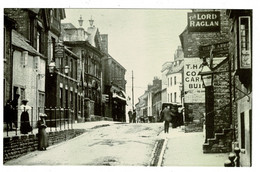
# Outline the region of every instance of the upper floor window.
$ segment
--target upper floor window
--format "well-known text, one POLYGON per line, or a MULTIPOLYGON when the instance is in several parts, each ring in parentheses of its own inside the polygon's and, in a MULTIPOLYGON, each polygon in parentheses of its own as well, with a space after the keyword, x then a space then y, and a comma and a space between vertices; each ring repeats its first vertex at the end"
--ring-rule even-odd
POLYGON ((172 87, 172 76, 170 79, 170 84, 172 87))
POLYGON ((174 84, 175 86, 177 81, 176 80, 176 76, 174 76, 174 84))
POLYGON ((240 68, 245 69, 250 69, 251 67, 251 33, 250 16, 243 16, 239 17, 239 54, 239 58, 240 68))

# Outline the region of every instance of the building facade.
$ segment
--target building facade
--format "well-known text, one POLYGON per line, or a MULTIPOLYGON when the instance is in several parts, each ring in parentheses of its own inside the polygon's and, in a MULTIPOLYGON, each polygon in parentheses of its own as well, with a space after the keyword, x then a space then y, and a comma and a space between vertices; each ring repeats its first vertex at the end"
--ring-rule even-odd
POLYGON ((117 121, 126 122, 126 104, 127 98, 125 93, 126 85, 125 75, 126 69, 112 57, 108 54, 107 55, 105 59, 104 57, 103 64, 103 77, 104 96, 108 99, 104 101, 103 108, 104 112, 104 116, 113 119, 113 121, 117 121))
POLYGON ((241 151, 240 156, 240 166, 252 166, 252 102, 252 40, 252 10, 227 10, 227 13, 231 21, 230 29, 231 35, 230 44, 229 55, 232 64, 232 70, 235 74, 233 79, 234 101, 233 103, 237 106, 233 106, 232 120, 232 124, 234 129, 234 147, 239 147, 241 151))
POLYGON ((78 21, 82 21, 79 28, 77 28, 70 23, 62 23, 64 29, 63 38, 64 44, 81 59, 78 62, 78 77, 81 81, 83 89, 83 112, 85 121, 96 120, 96 118, 100 118, 102 115, 101 99, 102 97, 101 87, 102 83, 102 59, 104 55, 101 48, 101 40, 99 30, 93 24, 94 21, 91 18, 90 22, 90 26, 85 30, 82 26, 83 20, 82 19, 78 21))
POLYGON ((181 33, 180 38, 184 55, 184 86, 183 84, 184 92, 184 96, 185 118, 186 122, 188 122, 186 126, 187 131, 202 131, 205 109, 205 90, 199 75, 198 75, 201 69, 202 57, 199 52, 200 46, 207 45, 215 44, 216 43, 225 42, 229 40, 229 24, 228 17, 226 14, 225 10, 201 10, 193 10, 193 12, 219 12, 220 16, 220 22, 219 32, 196 32, 188 31, 188 27, 181 33))

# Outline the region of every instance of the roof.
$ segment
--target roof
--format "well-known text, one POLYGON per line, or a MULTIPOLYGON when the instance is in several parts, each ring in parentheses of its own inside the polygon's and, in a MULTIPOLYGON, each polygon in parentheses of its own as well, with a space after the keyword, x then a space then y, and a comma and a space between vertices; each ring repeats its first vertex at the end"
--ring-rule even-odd
POLYGON ((76 29, 76 27, 71 23, 63 23, 61 24, 64 29, 76 29))
POLYGON ((172 74, 180 72, 183 68, 184 65, 184 61, 182 60, 181 59, 180 64, 176 65, 175 66, 173 62, 171 66, 171 67, 167 74, 166 75, 172 74))
POLYGON ((16 31, 14 30, 12 30, 12 44, 17 47, 22 48, 20 49, 26 50, 31 53, 38 56, 44 57, 44 56, 35 50, 31 45, 27 43, 28 40, 16 31))

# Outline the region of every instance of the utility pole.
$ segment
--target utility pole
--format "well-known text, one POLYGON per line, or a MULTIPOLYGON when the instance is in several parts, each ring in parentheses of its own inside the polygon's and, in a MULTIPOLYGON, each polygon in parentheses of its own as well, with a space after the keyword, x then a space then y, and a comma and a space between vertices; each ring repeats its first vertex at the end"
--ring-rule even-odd
POLYGON ((134 111, 134 83, 133 70, 132 71, 132 108, 134 111))

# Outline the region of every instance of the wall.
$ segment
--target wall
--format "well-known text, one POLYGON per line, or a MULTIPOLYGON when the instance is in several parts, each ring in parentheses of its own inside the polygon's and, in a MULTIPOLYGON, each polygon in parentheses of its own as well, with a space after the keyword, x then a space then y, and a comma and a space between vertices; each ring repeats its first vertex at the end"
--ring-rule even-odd
MULTIPOLYGON (((25 90, 25 98, 29 100, 30 101, 26 104, 32 107, 34 107, 33 108, 29 115, 30 115, 30 119, 31 121, 31 116, 33 112, 33 119, 34 123, 31 125, 36 126, 37 117, 36 110, 36 89, 37 85, 36 84, 37 74, 35 70, 34 69, 34 62, 33 58, 35 58, 29 54, 28 57, 27 64, 23 67, 21 64, 21 60, 22 52, 20 51, 14 51, 13 59, 13 86, 16 86, 20 88, 24 88, 25 90)), ((18 123, 19 125, 21 111, 19 112, 18 110, 18 123)), ((18 102, 18 108, 20 107, 21 103, 21 95, 18 102)))
MULTIPOLYGON (((4 149, 3 153, 4 155, 3 159, 4 163, 10 160, 17 158, 30 152, 34 151, 38 149, 38 134, 31 134, 27 135, 9 137, 5 137, 3 143, 4 149)), ((51 132, 47 133, 49 146, 68 140, 73 138, 79 135, 84 133, 86 131, 83 129, 69 129, 71 130, 66 130, 55 132, 51 132)))

